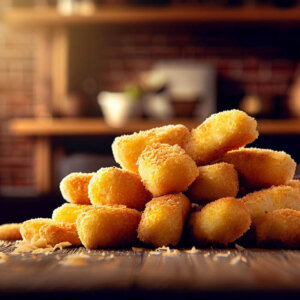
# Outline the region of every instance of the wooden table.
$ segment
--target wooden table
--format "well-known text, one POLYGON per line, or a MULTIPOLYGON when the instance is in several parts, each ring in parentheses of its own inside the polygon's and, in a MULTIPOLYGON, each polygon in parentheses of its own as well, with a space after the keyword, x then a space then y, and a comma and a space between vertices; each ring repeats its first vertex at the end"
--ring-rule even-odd
POLYGON ((286 250, 267 250, 257 249, 247 250, 242 248, 234 249, 199 249, 195 251, 181 250, 141 250, 114 250, 107 251, 99 250, 87 251, 83 248, 76 248, 59 250, 48 255, 42 254, 22 254, 14 255, 10 254, 14 247, 14 243, 1 242, 0 251, 8 253, 8 259, 0 264, 0 294, 39 293, 97 293, 113 293, 122 292, 134 295, 141 293, 150 296, 146 293, 174 293, 178 295, 190 293, 198 296, 210 293, 257 293, 264 292, 275 293, 300 292, 300 251, 286 250), (68 266, 63 264, 69 254, 85 253, 84 264, 75 266, 68 266))

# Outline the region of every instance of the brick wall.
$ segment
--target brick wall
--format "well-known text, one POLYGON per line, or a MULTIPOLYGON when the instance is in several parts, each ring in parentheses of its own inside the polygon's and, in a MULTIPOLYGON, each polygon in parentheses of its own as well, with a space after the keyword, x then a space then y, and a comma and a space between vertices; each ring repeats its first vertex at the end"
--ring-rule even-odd
POLYGON ((140 73, 148 70, 158 61, 179 58, 200 60, 211 63, 218 70, 218 103, 220 109, 235 107, 245 94, 256 94, 266 99, 278 97, 285 97, 298 66, 300 55, 298 37, 300 32, 299 28, 269 27, 225 26, 213 27, 205 25, 165 26, 154 26, 150 28, 128 28, 116 34, 101 34, 102 45, 97 59, 99 72, 98 76, 100 89, 120 90, 126 82, 135 80, 140 73))
MULTIPOLYGON (((10 134, 7 129, 8 122, 11 118, 18 117, 29 117, 33 115, 34 107, 34 63, 35 59, 34 42, 34 37, 32 33, 7 27, 0 23, 0 195, 8 195, 17 194, 24 195, 31 190, 34 184, 33 163, 33 145, 31 140, 23 137, 15 137, 10 134)), ((5 5, 5 1, 1 1, 1 10, 5 5)))

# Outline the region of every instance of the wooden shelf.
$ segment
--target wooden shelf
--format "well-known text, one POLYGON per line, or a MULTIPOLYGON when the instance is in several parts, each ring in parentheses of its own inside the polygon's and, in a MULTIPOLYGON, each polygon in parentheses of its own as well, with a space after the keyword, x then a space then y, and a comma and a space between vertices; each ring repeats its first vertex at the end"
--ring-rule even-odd
POLYGON ((121 128, 115 128, 108 126, 106 122, 101 118, 73 119, 69 118, 61 119, 15 119, 10 122, 10 128, 11 132, 19 135, 44 136, 61 136, 84 135, 110 135, 130 133, 141 130, 146 130, 151 128, 168 124, 183 124, 190 128, 192 128, 200 124, 202 122, 185 119, 178 119, 164 122, 160 121, 139 119, 131 121, 121 128))
POLYGON ((94 13, 87 15, 82 15, 76 14, 68 16, 62 15, 54 9, 12 9, 2 14, 2 20, 7 23, 17 25, 30 26, 34 25, 38 26, 45 25, 53 26, 64 25, 89 24, 121 24, 126 23, 130 24, 158 22, 162 23, 169 22, 300 22, 300 6, 288 9, 281 9, 269 6, 249 6, 233 8, 226 8, 210 6, 177 6, 155 7, 99 7, 94 13))
MULTIPOLYGON (((12 133, 20 135, 35 136, 69 136, 92 135, 116 135, 135 132, 136 131, 149 129, 151 128, 168 124, 184 124, 189 128, 193 128, 197 126, 201 123, 199 120, 185 119, 176 119, 164 122, 151 120, 133 120, 121 128, 113 128, 109 126, 100 118, 95 118, 91 119, 15 119, 10 122, 10 129, 12 133)), ((287 120, 258 120, 258 127, 260 134, 300 134, 300 119, 289 119, 287 120)))

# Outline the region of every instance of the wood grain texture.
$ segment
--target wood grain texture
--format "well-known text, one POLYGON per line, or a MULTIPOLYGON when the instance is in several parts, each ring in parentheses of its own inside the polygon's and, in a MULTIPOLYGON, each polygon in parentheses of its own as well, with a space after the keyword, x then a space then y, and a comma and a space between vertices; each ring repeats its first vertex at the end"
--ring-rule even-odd
POLYGON ((300 291, 300 251, 285 250, 239 249, 199 249, 195 251, 179 250, 172 250, 168 253, 164 250, 141 250, 137 251, 129 250, 113 250, 105 251, 99 250, 87 251, 83 248, 76 248, 60 250, 48 255, 42 254, 32 254, 28 253, 15 255, 10 254, 14 248, 14 243, 2 242, 0 247, 1 251, 8 254, 8 259, 0 264, 0 292, 4 293, 15 292, 51 292, 72 291, 80 292, 89 291, 110 290, 173 291, 205 292, 214 291, 269 291, 273 292, 280 291, 300 291), (80 252, 88 256, 84 260, 85 264, 78 266, 67 266, 61 263, 71 254, 79 254, 80 252))
POLYGON ((32 26, 36 25, 51 26, 93 24, 99 24, 103 25, 108 24, 141 24, 155 22, 163 23, 174 22, 220 22, 224 23, 233 22, 244 23, 267 22, 299 22, 300 18, 300 10, 299 6, 288 9, 281 9, 274 7, 261 5, 259 6, 244 6, 231 9, 214 6, 202 6, 173 5, 175 6, 157 7, 148 7, 145 9, 142 7, 106 6, 102 6, 95 10, 95 12, 87 15, 74 14, 69 16, 62 15, 54 9, 50 9, 36 10, 28 8, 9 10, 2 14, 3 21, 11 25, 32 26))
MULTIPOLYGON (((126 125, 121 128, 113 128, 107 125, 102 118, 63 118, 59 119, 51 118, 40 119, 36 118, 30 119, 31 118, 24 119, 14 119, 10 121, 9 126, 10 131, 14 134, 32 136, 65 136, 88 135, 112 135, 129 134, 136 131, 149 129, 160 126, 171 124, 182 124, 191 129, 196 127, 201 124, 201 120, 189 119, 176 119, 164 121, 159 121, 148 119, 135 119, 129 121, 126 125)), ((295 119, 279 120, 258 120, 258 129, 261 134, 300 134, 300 119, 294 118, 295 119)))

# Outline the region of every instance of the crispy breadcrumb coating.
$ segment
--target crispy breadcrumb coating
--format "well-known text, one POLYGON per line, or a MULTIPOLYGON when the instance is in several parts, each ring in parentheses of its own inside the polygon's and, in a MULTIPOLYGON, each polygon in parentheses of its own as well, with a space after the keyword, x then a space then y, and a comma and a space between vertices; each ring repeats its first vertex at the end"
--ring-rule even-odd
POLYGON ((197 178, 189 188, 187 192, 187 195, 192 202, 201 203, 205 203, 213 201, 221 198, 228 197, 236 197, 239 190, 239 185, 238 174, 233 165, 226 163, 211 164, 213 165, 202 166, 198 167, 199 174, 197 178))
POLYGON ((298 188, 294 188, 289 186, 275 186, 270 188, 262 190, 248 194, 242 198, 249 211, 251 215, 252 223, 255 227, 263 219, 266 214, 272 211, 284 208, 288 208, 300 211, 300 193, 298 188))
POLYGON ((59 222, 56 222, 51 219, 43 218, 39 218, 37 219, 32 219, 24 222, 21 226, 20 231, 22 236, 25 241, 31 244, 40 245, 41 248, 52 246, 52 247, 63 242, 67 242, 74 246, 81 245, 79 238, 77 233, 76 224, 59 222))
POLYGON ((60 184, 60 190, 64 199, 69 202, 71 203, 78 204, 91 204, 88 195, 88 186, 91 179, 94 174, 95 173, 72 173, 63 178, 63 179, 60 184))
POLYGON ((289 209, 280 209, 267 213, 260 223, 256 226, 256 234, 258 243, 263 246, 281 246, 295 248, 300 246, 300 211, 289 209))
POLYGON ((125 135, 117 137, 114 141, 112 145, 112 149, 114 157, 116 162, 120 164, 122 168, 138 174, 138 168, 136 164, 138 158, 147 145, 151 145, 153 143, 164 143, 172 145, 178 144, 178 145, 182 146, 183 140, 189 133, 188 128, 183 125, 179 124, 180 125, 171 125, 154 128, 150 130, 142 131, 129 135, 125 135))
POLYGON ((288 181, 286 185, 296 188, 299 188, 300 190, 300 180, 295 179, 291 179, 293 180, 288 181))
POLYGON ((242 111, 236 110, 231 110, 229 111, 225 111, 212 115, 196 128, 192 130, 191 134, 186 137, 183 147, 190 156, 196 161, 197 165, 204 165, 221 157, 228 151, 242 147, 254 141, 258 136, 256 120, 252 118, 242 111))
POLYGON ((208 204, 200 211, 191 214, 189 222, 189 228, 194 240, 201 245, 219 244, 224 245, 233 242, 240 237, 250 228, 251 220, 250 214, 244 203, 239 199, 227 197, 212 202, 208 204))
POLYGON ((117 204, 124 205, 130 208, 134 208, 139 210, 143 210, 146 204, 152 197, 151 193, 147 191, 142 182, 139 176, 131 172, 114 167, 108 168, 103 168, 98 171, 93 177, 90 182, 89 187, 89 197, 93 205, 112 205, 117 204))
POLYGON ((5 240, 9 241, 14 240, 21 240, 22 238, 20 231, 21 223, 12 223, 10 224, 6 224, 0 225, 0 240, 5 240))
POLYGON ((157 143, 155 143, 146 147, 138 159, 138 170, 143 182, 146 187, 155 197, 168 194, 186 191, 189 185, 191 185, 198 175, 198 170, 196 164, 191 158, 180 146, 176 145, 170 146, 172 145, 157 143))
POLYGON ((141 213, 134 209, 127 208, 123 206, 116 206, 112 207, 108 206, 98 206, 97 208, 80 214, 76 223, 79 236, 82 243, 87 249, 106 248, 128 246, 132 246, 137 236, 137 228, 140 221, 141 213))
POLYGON ((142 241, 146 243, 157 247, 171 245, 176 246, 178 243, 181 237, 185 221, 190 210, 190 203, 189 199, 180 193, 178 194, 172 194, 154 198, 149 202, 147 204, 144 212, 143 212, 141 221, 138 228, 138 238, 142 241))
POLYGON ((94 208, 92 205, 83 205, 68 203, 66 203, 61 206, 55 209, 52 214, 52 220, 57 221, 55 222, 75 223, 80 213, 90 210, 94 208))
POLYGON ((244 148, 228 152, 221 160, 233 164, 238 172, 244 185, 255 188, 268 187, 275 185, 283 185, 293 178, 295 171, 296 165, 295 161, 291 157, 291 156, 282 151, 280 152, 268 149, 248 148, 244 148))
POLYGON ((32 243, 40 239, 40 235, 39 232, 40 228, 44 225, 51 224, 53 224, 53 220, 52 219, 44 218, 38 218, 34 219, 31 219, 27 221, 23 222, 23 223, 20 228, 20 232, 22 236, 23 240, 28 241, 26 242, 32 243))
POLYGON ((45 224, 40 228, 39 232, 40 238, 44 238, 46 241, 48 245, 54 246, 63 242, 69 242, 72 246, 77 246, 81 245, 81 242, 78 235, 76 225, 75 223, 63 223, 61 222, 59 223, 56 222, 52 224, 45 224))

